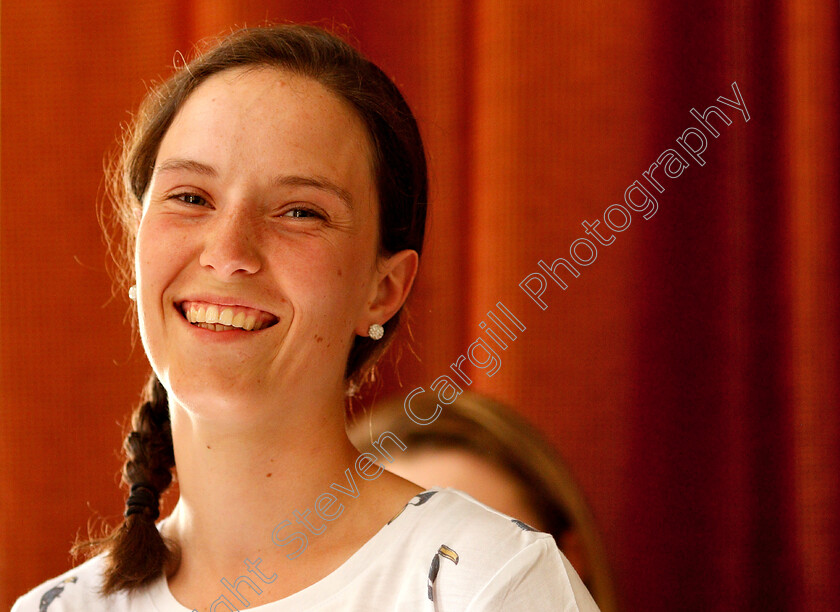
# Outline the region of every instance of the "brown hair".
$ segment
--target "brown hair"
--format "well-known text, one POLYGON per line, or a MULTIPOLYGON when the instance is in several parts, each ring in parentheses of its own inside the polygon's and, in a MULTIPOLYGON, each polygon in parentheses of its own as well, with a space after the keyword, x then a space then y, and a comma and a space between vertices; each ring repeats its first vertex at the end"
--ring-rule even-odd
MULTIPOLYGON (((132 281, 137 210, 142 210, 142 201, 150 182, 159 145, 184 101, 208 78, 227 69, 273 67, 316 80, 354 108, 366 126, 372 145, 372 160, 379 202, 379 251, 387 255, 409 248, 421 254, 425 230, 427 190, 427 172, 424 148, 414 116, 395 84, 376 66, 345 41, 319 27, 289 24, 245 29, 233 33, 190 61, 147 95, 125 135, 121 153, 112 170, 112 194, 123 239, 116 251, 122 281, 132 281)), ((171 543, 164 543, 155 525, 156 510, 128 515, 107 537, 75 545, 73 552, 108 553, 102 592, 106 594, 143 585, 177 567, 178 555, 171 543)), ((132 413, 132 431, 126 439, 123 481, 130 486, 144 483, 160 494, 170 485, 174 463, 166 392, 153 373, 148 384, 143 404, 132 413)), ((387 323, 384 337, 378 341, 356 336, 348 358, 345 377, 350 387, 357 387, 369 377, 373 366, 392 341, 401 317, 400 311, 387 323)))

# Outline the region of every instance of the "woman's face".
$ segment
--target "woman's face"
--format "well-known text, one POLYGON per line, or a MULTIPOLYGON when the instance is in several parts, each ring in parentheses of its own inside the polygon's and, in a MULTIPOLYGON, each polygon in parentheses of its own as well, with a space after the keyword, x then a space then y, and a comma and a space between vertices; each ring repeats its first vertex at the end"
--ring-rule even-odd
POLYGON ((189 408, 225 414, 257 401, 319 400, 318 394, 341 392, 347 357, 355 334, 365 334, 370 323, 382 323, 393 314, 384 273, 394 260, 378 257, 378 207, 368 133, 350 106, 315 81, 274 69, 229 70, 209 78, 185 101, 160 145, 139 226, 135 259, 141 339, 154 369, 175 400, 189 408))

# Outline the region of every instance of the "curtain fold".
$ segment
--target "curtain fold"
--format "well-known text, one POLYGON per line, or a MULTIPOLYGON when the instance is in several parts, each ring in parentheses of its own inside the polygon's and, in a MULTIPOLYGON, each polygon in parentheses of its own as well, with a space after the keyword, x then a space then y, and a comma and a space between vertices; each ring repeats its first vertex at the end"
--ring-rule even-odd
POLYGON ((837 111, 840 106, 840 68, 837 30, 838 6, 790 4, 783 11, 784 39, 785 122, 780 128, 785 146, 784 193, 789 207, 785 218, 788 238, 790 317, 786 324, 790 344, 787 374, 792 388, 788 425, 793 449, 791 461, 794 522, 790 541, 792 554, 799 562, 797 598, 829 607, 838 606, 837 587, 829 577, 840 564, 837 536, 840 532, 840 489, 837 485, 840 468, 840 394, 838 365, 840 361, 839 295, 838 288, 840 250, 837 245, 840 190, 838 175, 838 130, 837 111))

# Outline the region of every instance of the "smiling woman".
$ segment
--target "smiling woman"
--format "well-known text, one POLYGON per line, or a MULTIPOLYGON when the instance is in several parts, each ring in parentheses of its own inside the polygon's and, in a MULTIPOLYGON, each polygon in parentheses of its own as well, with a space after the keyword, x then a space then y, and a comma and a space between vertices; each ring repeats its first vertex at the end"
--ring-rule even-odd
POLYGON ((127 239, 128 268, 142 341, 153 372, 125 443, 123 479, 129 490, 124 521, 105 537, 79 545, 92 559, 20 598, 14 610, 234 610, 256 598, 264 610, 354 609, 375 610, 597 609, 551 537, 537 532, 452 490, 427 490, 387 472, 361 473, 359 481, 337 489, 347 494, 338 511, 335 496, 323 493, 326 483, 338 483, 358 457, 343 428, 346 395, 362 383, 392 338, 417 271, 425 227, 427 185, 425 155, 415 120, 397 88, 379 69, 334 35, 313 27, 281 26, 240 30, 189 63, 147 96, 128 134, 115 181, 115 198, 127 239), (320 538, 311 540, 305 556, 293 561, 271 535, 280 518, 291 516, 320 538), (177 473, 180 496, 172 514, 158 524, 159 498, 177 473), (261 580, 225 578, 240 572, 243 562, 261 580), (306 509, 314 500, 319 523, 306 509), (220 583, 230 594, 218 596, 220 583))

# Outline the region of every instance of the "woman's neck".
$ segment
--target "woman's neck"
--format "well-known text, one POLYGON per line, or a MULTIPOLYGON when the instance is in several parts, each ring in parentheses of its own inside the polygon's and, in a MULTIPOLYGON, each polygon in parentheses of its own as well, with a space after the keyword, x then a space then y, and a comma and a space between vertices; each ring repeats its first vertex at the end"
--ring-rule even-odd
MULTIPOLYGON (((230 581, 247 572, 247 563, 261 559, 266 572, 278 572, 283 580, 272 585, 274 600, 303 588, 338 566, 390 519, 420 488, 386 472, 371 480, 360 476, 355 464, 359 453, 348 441, 343 424, 343 397, 334 403, 280 410, 276 407, 251 425, 211 422, 176 404, 170 408, 180 499, 163 529, 164 535, 176 541, 181 550, 181 565, 168 584, 176 598, 189 605, 210 604, 193 599, 219 590, 222 577, 230 581)), ((259 604, 273 600, 270 596, 259 604)))

